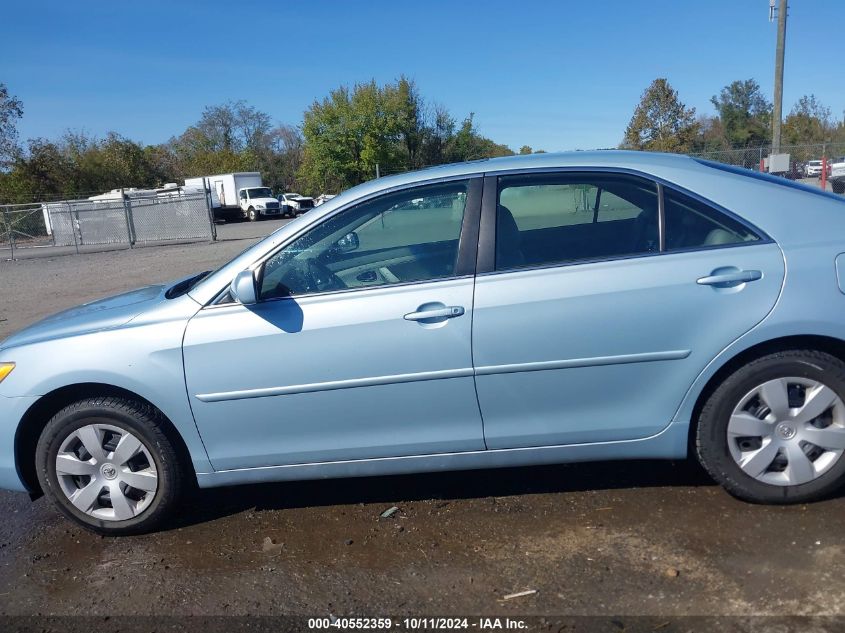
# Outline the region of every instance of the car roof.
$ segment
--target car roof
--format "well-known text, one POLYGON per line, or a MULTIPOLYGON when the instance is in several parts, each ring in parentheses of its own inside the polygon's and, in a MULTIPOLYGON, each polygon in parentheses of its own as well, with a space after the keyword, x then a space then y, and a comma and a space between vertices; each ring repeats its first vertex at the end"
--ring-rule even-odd
POLYGON ((758 227, 779 243, 807 243, 818 239, 820 235, 845 234, 845 201, 834 195, 749 170, 711 163, 684 155, 620 150, 599 150, 595 151, 535 154, 486 159, 445 165, 374 179, 351 188, 318 206, 311 212, 285 225, 197 285, 189 294, 202 304, 210 300, 221 288, 221 280, 230 279, 233 273, 243 268, 256 258, 270 251, 303 228, 321 220, 339 208, 356 202, 369 196, 405 186, 461 177, 502 174, 513 171, 576 168, 580 170, 607 169, 635 172, 700 197, 733 212, 758 227))
POLYGON ((540 153, 481 159, 430 167, 414 171, 378 179, 364 184, 378 184, 380 189, 395 183, 396 185, 436 178, 517 170, 568 167, 608 167, 638 170, 649 172, 656 167, 691 165, 694 161, 687 155, 623 150, 595 150, 552 153, 540 153))
POLYGON ((387 189, 433 180, 522 170, 563 168, 574 167, 587 169, 598 168, 618 169, 635 171, 657 177, 671 179, 677 171, 706 169, 688 155, 624 150, 592 150, 551 153, 541 153, 481 159, 435 166, 374 179, 348 189, 331 201, 337 204, 342 204, 351 199, 361 197, 387 189))

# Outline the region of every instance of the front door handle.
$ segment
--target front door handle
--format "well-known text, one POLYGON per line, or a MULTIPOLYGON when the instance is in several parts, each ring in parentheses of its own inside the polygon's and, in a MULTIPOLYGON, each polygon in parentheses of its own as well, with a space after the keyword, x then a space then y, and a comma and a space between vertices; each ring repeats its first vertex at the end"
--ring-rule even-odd
POLYGON ((465 313, 465 309, 461 306, 446 306, 430 309, 423 309, 403 315, 405 320, 414 321, 422 321, 432 319, 447 319, 461 316, 465 313))
POLYGON ((758 280, 762 278, 762 272, 758 270, 734 270, 727 272, 717 273, 697 279, 697 284, 714 286, 727 287, 758 280))

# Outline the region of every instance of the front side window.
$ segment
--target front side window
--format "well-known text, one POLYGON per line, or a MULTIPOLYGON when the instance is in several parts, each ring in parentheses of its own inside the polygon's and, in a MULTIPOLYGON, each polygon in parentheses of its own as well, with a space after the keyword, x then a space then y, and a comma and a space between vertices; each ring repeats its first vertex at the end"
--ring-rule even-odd
POLYGON ((667 251, 736 244, 756 241, 760 238, 738 221, 689 196, 664 187, 665 231, 665 247, 667 251))
POLYGON ((593 174, 555 174, 504 177, 499 179, 495 257, 497 270, 656 252, 659 248, 658 201, 656 184, 643 179, 621 175, 593 174))
POLYGON ((460 181, 414 188, 386 195, 353 207, 327 220, 279 251, 266 262, 260 280, 260 299, 266 299, 446 278, 455 275, 460 235, 467 195, 468 181, 460 181))

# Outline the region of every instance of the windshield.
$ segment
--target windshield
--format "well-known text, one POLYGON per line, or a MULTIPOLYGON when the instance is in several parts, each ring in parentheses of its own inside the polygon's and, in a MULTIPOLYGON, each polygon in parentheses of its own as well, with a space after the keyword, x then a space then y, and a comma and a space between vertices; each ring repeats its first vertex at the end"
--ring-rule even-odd
POLYGON ((260 188, 251 188, 247 190, 248 194, 250 198, 269 198, 273 197, 272 192, 270 188, 262 187, 260 188))

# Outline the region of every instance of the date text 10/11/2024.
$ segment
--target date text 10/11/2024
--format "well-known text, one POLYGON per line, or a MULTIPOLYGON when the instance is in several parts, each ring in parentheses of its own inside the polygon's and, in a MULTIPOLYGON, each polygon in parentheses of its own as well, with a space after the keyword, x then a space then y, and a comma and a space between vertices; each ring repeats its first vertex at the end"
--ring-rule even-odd
POLYGON ((524 620, 505 617, 477 617, 473 618, 459 617, 406 617, 397 619, 373 617, 355 617, 349 618, 337 617, 308 618, 308 630, 326 630, 330 629, 347 630, 391 630, 395 629, 414 630, 467 630, 471 629, 481 631, 514 630, 527 630, 527 624, 524 620))

